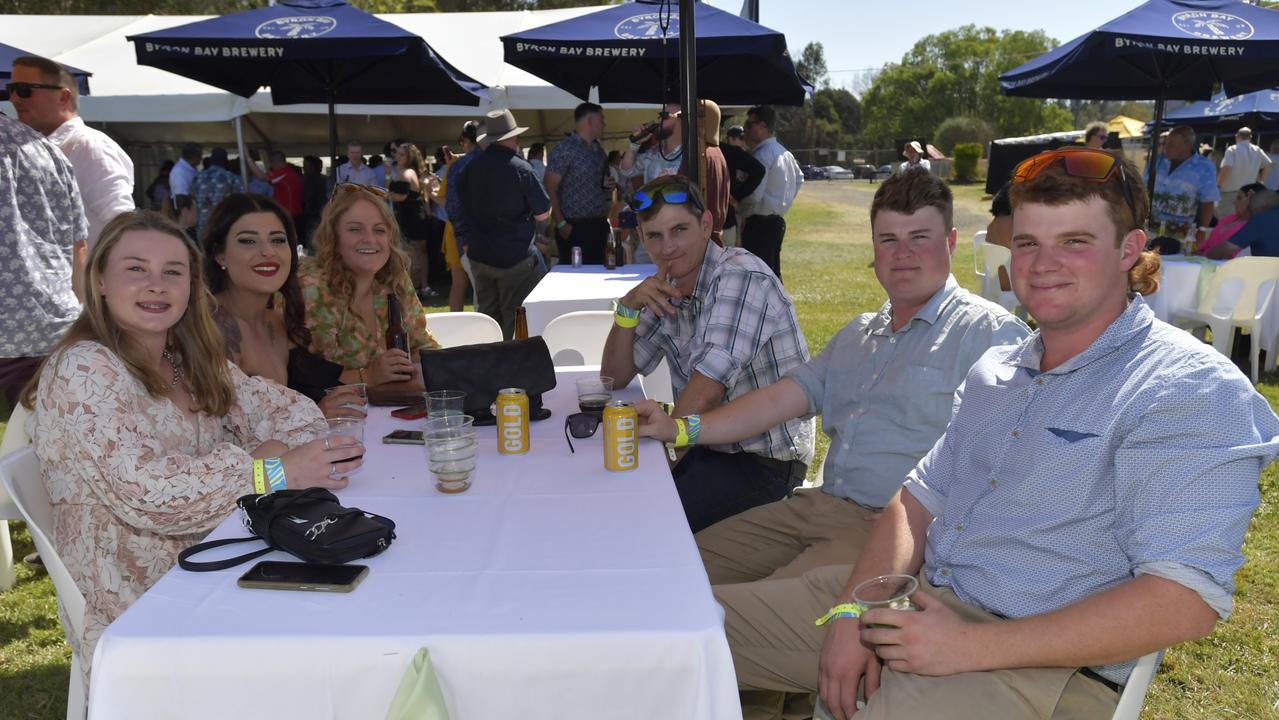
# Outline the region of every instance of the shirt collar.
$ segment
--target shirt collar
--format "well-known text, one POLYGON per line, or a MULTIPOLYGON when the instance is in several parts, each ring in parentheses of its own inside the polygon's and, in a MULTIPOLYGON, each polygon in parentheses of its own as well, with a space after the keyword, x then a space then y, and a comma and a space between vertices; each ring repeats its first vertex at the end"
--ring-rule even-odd
MULTIPOLYGON (((914 321, 919 320, 931 325, 935 324, 943 309, 961 288, 953 275, 948 275, 944 285, 918 310, 907 324, 901 330, 906 331, 913 325, 914 321)), ((866 329, 867 334, 887 335, 892 334, 892 322, 891 301, 887 301, 883 305, 873 322, 868 325, 866 329)))
POLYGON ((48 136, 49 140, 56 144, 60 144, 70 135, 78 129, 84 126, 84 122, 80 116, 76 115, 65 122, 48 136))
MULTIPOLYGON (((1086 366, 1118 349, 1136 336, 1148 332, 1155 318, 1154 313, 1139 294, 1134 294, 1124 312, 1085 350, 1048 373, 1053 374, 1065 374, 1086 366)), ((1024 368, 1035 374, 1039 373, 1044 348, 1041 333, 1037 330, 1010 356, 1009 361, 1012 365, 1024 368)))

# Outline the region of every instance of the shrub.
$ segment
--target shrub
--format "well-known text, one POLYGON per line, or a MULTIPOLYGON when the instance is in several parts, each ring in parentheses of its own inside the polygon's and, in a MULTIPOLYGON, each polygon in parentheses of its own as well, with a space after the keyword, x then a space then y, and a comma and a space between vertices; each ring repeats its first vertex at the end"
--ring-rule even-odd
POLYGON ((959 143, 976 143, 984 147, 995 137, 995 133, 989 124, 979 118, 962 116, 949 118, 941 123, 933 135, 935 144, 946 154, 951 154, 959 143))
POLYGON ((965 182, 973 180, 977 177, 978 164, 982 154, 982 145, 975 143, 959 143, 954 148, 954 173, 958 181, 965 182))

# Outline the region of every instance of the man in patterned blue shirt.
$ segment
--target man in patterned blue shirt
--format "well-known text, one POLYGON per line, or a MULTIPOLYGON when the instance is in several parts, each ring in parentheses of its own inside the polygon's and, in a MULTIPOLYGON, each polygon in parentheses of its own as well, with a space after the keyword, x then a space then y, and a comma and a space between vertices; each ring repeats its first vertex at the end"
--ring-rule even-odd
POLYGON ((1019 346, 993 348, 976 363, 958 392, 950 427, 887 506, 844 588, 814 581, 810 586, 811 614, 836 611, 824 637, 795 630, 796 643, 824 642, 814 680, 834 717, 860 719, 946 717, 961 707, 965 716, 1001 718, 1110 717, 1137 657, 1209 634, 1229 613, 1244 535, 1258 501, 1258 474, 1279 452, 1279 419, 1229 359, 1158 319, 1131 287, 1149 287, 1158 266, 1143 250, 1146 196, 1137 168, 1120 156, 1078 148, 1042 153, 1019 166, 1011 193, 1013 209, 1012 281, 1019 300, 1038 321, 1039 331, 1019 346), (883 609, 840 608, 860 582, 885 573, 917 574, 922 589, 911 596, 918 612, 883 609), (862 713, 855 706, 863 679, 868 702, 862 713))
MULTIPOLYGON (((722 248, 711 241, 712 218, 697 188, 681 175, 658 177, 636 192, 631 204, 639 219, 640 237, 659 270, 617 301, 615 322, 602 353, 601 374, 614 378, 616 388, 625 386, 637 373, 650 374, 665 357, 670 369, 678 414, 697 414, 777 381, 789 370, 806 362, 810 356, 790 298, 777 278, 759 258, 741 248, 722 248)), ((672 474, 693 532, 750 508, 782 498, 803 481, 815 447, 810 417, 788 419, 736 442, 695 447, 676 463, 672 474)))
POLYGON ((73 247, 87 239, 90 230, 71 164, 59 148, 40 133, 0 113, 0 275, 5 279, 0 285, 0 391, 12 407, 44 357, 80 312, 80 303, 73 290, 73 247))

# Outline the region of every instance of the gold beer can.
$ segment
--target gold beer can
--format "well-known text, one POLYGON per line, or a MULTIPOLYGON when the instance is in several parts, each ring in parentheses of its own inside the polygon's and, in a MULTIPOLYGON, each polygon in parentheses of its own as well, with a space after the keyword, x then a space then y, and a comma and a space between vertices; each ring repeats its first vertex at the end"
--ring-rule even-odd
POLYGON ((498 449, 500 454, 526 454, 530 448, 529 419, 529 400, 525 390, 518 388, 506 388, 499 391, 496 400, 498 435, 498 449))
POLYGON ((637 412, 632 402, 624 401, 612 401, 607 404, 603 412, 604 446, 604 468, 610 471, 629 471, 638 468, 637 439, 637 412))

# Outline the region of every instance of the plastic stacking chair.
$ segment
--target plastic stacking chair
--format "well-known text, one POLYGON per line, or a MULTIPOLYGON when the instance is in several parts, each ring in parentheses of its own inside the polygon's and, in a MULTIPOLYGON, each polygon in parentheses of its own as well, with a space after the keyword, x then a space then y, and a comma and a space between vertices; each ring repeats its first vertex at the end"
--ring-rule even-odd
POLYGON ((1157 667, 1159 653, 1155 652, 1140 658, 1129 677, 1111 720, 1138 720, 1144 703, 1144 699, 1151 683, 1157 667))
POLYGON ((1211 330, 1213 347, 1228 358, 1231 353, 1235 328, 1246 330, 1251 336, 1251 380, 1256 385, 1259 374, 1259 354, 1262 342, 1261 332, 1279 280, 1279 257, 1247 257, 1230 260, 1218 268, 1201 300, 1197 310, 1179 312, 1172 318, 1173 324, 1192 330, 1206 328, 1211 330))
POLYGON ((984 262, 984 249, 986 242, 987 231, 983 230, 975 233, 972 240, 973 248, 973 262, 974 272, 982 292, 983 296, 985 296, 987 274, 986 274, 984 262))
POLYGON ((503 341, 502 327, 490 316, 476 312, 443 312, 426 314, 427 328, 443 348, 503 341))
POLYGON ((983 242, 982 251, 985 273, 983 280, 983 297, 997 303, 1011 312, 1023 313, 1019 311, 1020 304, 1011 289, 1006 290, 1002 288, 999 269, 1003 268, 1005 277, 1011 278, 1011 251, 1002 246, 983 242))
POLYGON ((577 311, 564 314, 550 321, 542 333, 556 367, 565 367, 587 365, 599 365, 602 359, 605 343, 613 323, 613 311, 577 311))
MULTIPOLYGON (((58 601, 71 627, 69 631, 79 637, 82 633, 85 608, 85 600, 57 553, 53 540, 53 516, 51 502, 41 477, 39 462, 32 448, 24 448, 0 458, 0 484, 9 494, 25 520, 46 569, 54 584, 58 601)), ((67 714, 68 720, 84 720, 87 708, 84 684, 82 680, 82 659, 73 650, 67 714)))
MULTIPOLYGON (((16 574, 14 570, 12 545, 7 521, 23 519, 16 506, 12 502, 4 488, 0 486, 0 592, 10 589, 16 580, 16 574)), ((0 441, 0 458, 31 444, 25 430, 25 424, 28 413, 23 405, 19 404, 14 409, 7 423, 3 437, 0 441)))

